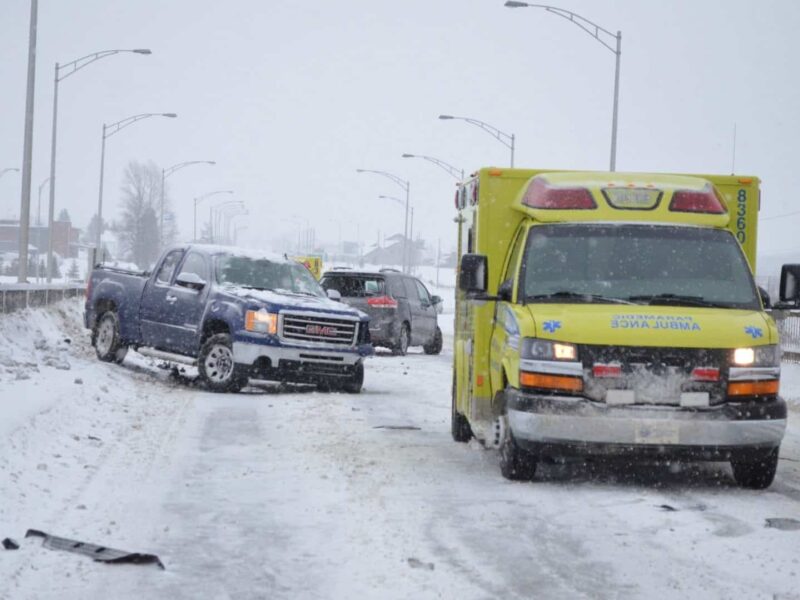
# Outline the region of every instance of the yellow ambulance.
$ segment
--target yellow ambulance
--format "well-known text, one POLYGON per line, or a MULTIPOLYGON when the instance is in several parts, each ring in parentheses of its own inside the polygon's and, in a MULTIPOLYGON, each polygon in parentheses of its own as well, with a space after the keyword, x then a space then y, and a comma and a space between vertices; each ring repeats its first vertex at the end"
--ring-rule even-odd
POLYGON ((774 478, 787 417, 786 405, 779 395, 780 349, 776 324, 765 311, 770 299, 754 283, 759 181, 756 177, 552 171, 483 168, 459 187, 456 197, 459 233, 459 278, 456 302, 452 421, 452 438, 463 443, 473 437, 499 450, 501 473, 509 479, 532 479, 541 459, 586 456, 632 460, 697 460, 730 461, 735 479, 742 487, 764 489, 774 478))

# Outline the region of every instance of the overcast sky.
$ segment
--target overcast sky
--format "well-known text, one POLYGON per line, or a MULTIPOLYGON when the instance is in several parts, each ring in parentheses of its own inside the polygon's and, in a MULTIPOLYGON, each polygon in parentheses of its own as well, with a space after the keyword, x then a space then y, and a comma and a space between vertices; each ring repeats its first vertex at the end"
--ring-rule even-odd
MULTIPOLYGON (((180 118, 143 120, 108 140, 104 216, 116 217, 123 167, 132 159, 168 166, 188 160, 217 160, 217 166, 189 166, 169 179, 181 233, 191 237, 193 197, 218 189, 233 189, 250 211, 243 240, 254 246, 265 233, 281 230, 293 238, 304 218, 317 228, 317 239, 356 239, 372 244, 380 233, 402 231, 403 208, 378 195, 404 195, 388 178, 356 173, 357 168, 384 170, 410 180, 416 230, 434 243, 453 244, 453 178, 430 162, 400 158, 404 152, 434 156, 469 172, 481 166, 508 165, 509 150, 482 130, 463 122, 437 120, 440 113, 474 117, 517 136, 516 166, 596 170, 608 169, 615 56, 575 25, 539 9, 507 9, 501 0, 439 0, 304 2, 293 0, 73 0, 40 0, 33 175, 33 213, 39 183, 49 175, 53 66, 105 48, 152 48, 152 56, 120 55, 104 59, 66 79, 60 84, 56 210, 67 208, 78 226, 85 227, 97 207, 101 126, 142 112, 177 112, 180 118)), ((617 168, 628 171, 730 173, 734 128, 737 124, 736 172, 763 178, 762 218, 798 210, 800 112, 800 1, 693 0, 662 2, 631 0, 576 0, 558 4, 623 35, 617 168)), ((0 167, 21 167, 30 0, 2 0, 0 14, 0 167)), ((760 253, 798 250, 799 215, 762 221, 759 233, 760 253)), ((21 177, 9 172, 0 181, 0 218, 19 215, 21 177)))

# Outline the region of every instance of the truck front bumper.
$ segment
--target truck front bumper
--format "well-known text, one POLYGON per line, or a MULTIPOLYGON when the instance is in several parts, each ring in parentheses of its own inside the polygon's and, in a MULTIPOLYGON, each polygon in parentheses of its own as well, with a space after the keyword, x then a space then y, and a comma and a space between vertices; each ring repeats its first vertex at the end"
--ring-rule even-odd
POLYGON ((785 433, 787 411, 785 402, 778 398, 724 404, 702 409, 646 405, 612 406, 578 397, 541 395, 514 390, 507 394, 508 424, 516 441, 522 446, 542 454, 615 455, 644 454, 714 460, 726 460, 735 450, 778 447, 785 433))
POLYGON ((312 383, 333 378, 346 378, 354 375, 357 367, 368 356, 374 353, 372 346, 368 344, 346 349, 342 348, 332 349, 313 347, 297 347, 278 344, 267 344, 248 341, 234 340, 233 346, 234 362, 248 368, 253 377, 265 379, 292 382, 308 382, 312 383))

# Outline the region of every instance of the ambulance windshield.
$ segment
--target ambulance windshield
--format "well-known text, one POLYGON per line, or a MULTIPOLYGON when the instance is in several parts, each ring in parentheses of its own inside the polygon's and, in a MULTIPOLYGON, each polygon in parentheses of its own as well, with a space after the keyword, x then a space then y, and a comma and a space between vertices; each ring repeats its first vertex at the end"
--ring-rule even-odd
POLYGON ((709 306, 760 310, 758 294, 745 258, 736 240, 728 231, 693 227, 643 224, 581 224, 550 224, 533 227, 530 231, 521 271, 520 298, 527 302, 549 302, 572 303, 609 301, 614 302, 669 305, 709 306))

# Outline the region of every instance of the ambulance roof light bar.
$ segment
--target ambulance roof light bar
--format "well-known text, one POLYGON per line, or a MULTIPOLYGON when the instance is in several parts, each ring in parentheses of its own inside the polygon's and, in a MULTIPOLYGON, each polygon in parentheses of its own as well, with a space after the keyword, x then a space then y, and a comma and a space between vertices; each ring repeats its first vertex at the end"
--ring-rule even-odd
POLYGON ((563 210, 579 210, 596 209, 597 205, 589 190, 583 187, 561 187, 551 185, 545 177, 537 176, 532 179, 522 199, 522 205, 536 209, 563 210))

